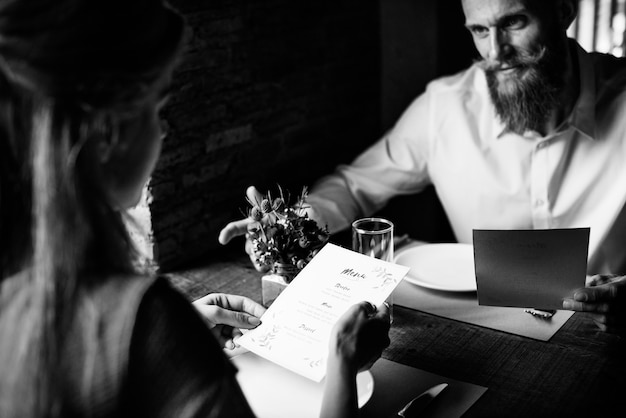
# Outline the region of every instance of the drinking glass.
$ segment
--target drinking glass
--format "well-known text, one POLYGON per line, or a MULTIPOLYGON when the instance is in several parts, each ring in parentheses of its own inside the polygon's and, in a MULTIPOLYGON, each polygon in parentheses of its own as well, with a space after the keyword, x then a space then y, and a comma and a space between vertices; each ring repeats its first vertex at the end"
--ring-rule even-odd
MULTIPOLYGON (((352 223, 352 249, 357 252, 382 260, 393 262, 394 256, 394 247, 393 236, 394 226, 392 222, 383 218, 368 217, 359 219, 352 223)), ((393 322, 393 295, 392 293, 386 301, 389 305, 390 309, 390 317, 393 322)))

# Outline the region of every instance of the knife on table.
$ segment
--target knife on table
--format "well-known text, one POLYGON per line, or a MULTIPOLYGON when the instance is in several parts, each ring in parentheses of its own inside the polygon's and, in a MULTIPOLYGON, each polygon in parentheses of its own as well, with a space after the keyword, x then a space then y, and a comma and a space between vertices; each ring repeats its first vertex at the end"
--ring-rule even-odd
POLYGON ((441 383, 430 388, 414 398, 399 411, 397 413, 396 417, 411 418, 418 418, 420 415, 426 408, 448 385, 447 383, 441 383))

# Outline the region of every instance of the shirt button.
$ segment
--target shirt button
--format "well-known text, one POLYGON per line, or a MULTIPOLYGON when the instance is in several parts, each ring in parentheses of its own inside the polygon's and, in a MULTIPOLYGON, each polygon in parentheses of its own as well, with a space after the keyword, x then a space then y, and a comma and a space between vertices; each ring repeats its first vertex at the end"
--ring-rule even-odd
POLYGON ((544 204, 544 200, 540 199, 537 199, 535 202, 535 206, 538 207, 542 206, 544 204))

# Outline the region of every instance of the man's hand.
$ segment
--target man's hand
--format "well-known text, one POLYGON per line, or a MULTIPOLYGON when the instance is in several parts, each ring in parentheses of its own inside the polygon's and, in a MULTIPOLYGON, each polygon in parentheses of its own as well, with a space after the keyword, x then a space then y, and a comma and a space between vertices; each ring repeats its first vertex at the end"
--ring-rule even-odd
POLYGON ((237 347, 236 341, 242 334, 239 328, 250 329, 257 327, 261 322, 260 318, 266 310, 266 308, 249 298, 242 296, 219 293, 212 293, 193 302, 193 304, 206 320, 209 326, 220 343, 227 349, 233 349, 237 347))
POLYGON ((587 287, 575 290, 572 298, 564 299, 563 305, 563 309, 588 312, 601 330, 611 332, 626 332, 626 276, 610 275, 595 275, 590 277, 587 283, 587 287))
MULTIPOLYGON (((220 232, 218 240, 224 246, 234 238, 242 235, 246 237, 244 248, 245 251, 249 256, 253 264, 258 271, 263 272, 267 271, 269 267, 260 265, 254 252, 251 240, 249 238, 248 229, 258 225, 259 222, 249 217, 228 223, 220 232)), ((262 194, 253 186, 249 186, 246 191, 246 196, 250 202, 255 202, 260 204, 263 198, 262 194)))
MULTIPOLYGON (((251 218, 249 217, 241 220, 231 222, 224 227, 220 232, 218 240, 223 246, 236 237, 246 234, 248 230, 248 226, 256 222, 251 218)), ((246 191, 247 199, 251 202, 257 202, 259 205, 263 198, 262 194, 253 186, 249 186, 246 191)))

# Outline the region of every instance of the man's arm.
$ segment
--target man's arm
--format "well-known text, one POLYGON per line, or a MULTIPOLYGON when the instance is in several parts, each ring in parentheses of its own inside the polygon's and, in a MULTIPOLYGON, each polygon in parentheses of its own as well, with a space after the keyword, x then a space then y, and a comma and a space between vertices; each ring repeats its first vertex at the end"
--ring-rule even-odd
POLYGON ((424 93, 413 102, 398 121, 391 131, 361 154, 349 165, 339 165, 333 174, 324 177, 314 184, 307 198, 307 202, 311 206, 309 216, 322 224, 327 226, 332 234, 349 227, 352 221, 359 217, 371 215, 384 207, 390 199, 396 196, 417 193, 430 183, 427 170, 427 158, 432 138, 429 121, 429 97, 424 93))
MULTIPOLYGON (((321 225, 326 225, 331 233, 336 233, 350 226, 351 222, 358 217, 370 215, 383 207, 393 196, 417 193, 430 183, 427 167, 427 158, 433 135, 430 131, 430 113, 428 92, 415 99, 390 132, 360 155, 349 165, 341 165, 331 174, 320 179, 312 188, 307 197, 308 210, 309 216, 321 225)), ((246 234, 248 226, 253 220, 249 218, 230 222, 220 233, 219 242, 225 244, 235 237, 246 234)), ((252 186, 247 189, 247 198, 252 199, 260 193, 252 186)), ((248 244, 245 249, 252 257, 251 248, 248 244)))

